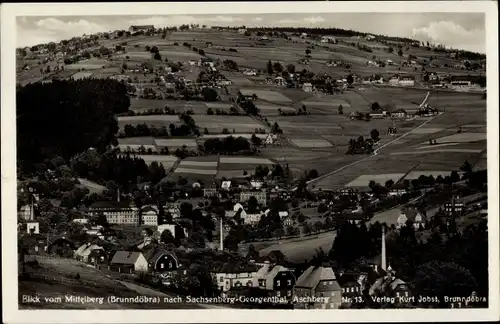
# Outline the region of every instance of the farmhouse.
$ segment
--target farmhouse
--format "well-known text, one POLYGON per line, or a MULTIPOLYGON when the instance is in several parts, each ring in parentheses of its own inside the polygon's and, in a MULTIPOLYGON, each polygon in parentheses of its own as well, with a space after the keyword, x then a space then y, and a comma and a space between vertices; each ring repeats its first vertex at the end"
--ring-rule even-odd
POLYGON ((369 35, 365 36, 365 39, 369 41, 377 39, 376 38, 376 37, 372 35, 369 35))
POLYGON ((213 272, 213 276, 218 288, 221 292, 226 293, 233 288, 246 287, 254 287, 254 279, 257 274, 258 267, 254 264, 236 263, 225 263, 219 268, 213 272))
POLYGON ((110 270, 122 273, 147 272, 148 270, 148 262, 144 256, 141 252, 123 251, 117 251, 114 255, 110 263, 110 270))
POLYGON ((406 118, 407 114, 407 112, 403 109, 398 109, 392 112, 391 113, 391 117, 394 118, 406 118))
POLYGON ((94 244, 86 243, 81 246, 75 251, 74 256, 76 260, 94 265, 107 263, 108 259, 107 254, 102 247, 94 244))
POLYGON ((18 217, 25 220, 34 220, 35 214, 34 209, 34 205, 32 204, 28 204, 30 205, 26 205, 22 206, 18 212, 18 217))
POLYGON ((399 85, 402 86, 415 86, 415 78, 412 76, 401 76, 399 80, 399 85))
POLYGON ((286 82, 284 78, 279 76, 274 79, 274 83, 279 86, 286 86, 286 82))
POLYGON ((175 252, 164 249, 156 248, 152 248, 144 254, 144 255, 148 262, 149 270, 154 273, 161 273, 173 271, 177 270, 180 266, 179 261, 175 253, 175 252))
POLYGON ((302 33, 300 36, 301 39, 304 39, 308 37, 307 33, 302 33))
POLYGON ((135 26, 133 25, 129 27, 129 32, 132 33, 151 31, 153 31, 155 30, 154 25, 139 25, 135 26))
POLYGON ((320 267, 310 266, 297 280, 294 289, 294 294, 297 301, 294 305, 294 308, 301 309, 337 309, 340 307, 342 299, 341 288, 336 279, 333 269, 330 267, 320 267), (300 299, 308 297, 314 297, 318 298, 316 302, 304 302, 300 299))
POLYGON ((302 86, 303 91, 306 92, 311 92, 313 91, 313 87, 311 83, 304 83, 302 86))
POLYGON ((480 88, 479 82, 479 78, 474 76, 452 76, 450 82, 449 86, 451 89, 458 90, 470 90, 476 88, 480 88))
POLYGON ((243 73, 243 75, 250 76, 255 76, 257 75, 257 71, 253 69, 246 69, 243 73))
POLYGON ((334 38, 336 37, 330 36, 323 36, 321 39, 321 43, 329 43, 336 44, 337 42, 338 41, 334 38))
POLYGON ((137 225, 139 221, 139 209, 136 207, 134 202, 120 201, 115 202, 109 201, 104 201, 100 202, 96 202, 89 207, 89 214, 92 216, 96 216, 103 213, 107 220, 111 224, 124 224, 137 225))
POLYGON ((385 61, 386 64, 392 66, 395 64, 394 61, 391 60, 389 59, 385 61))
POLYGON ((247 31, 247 29, 242 28, 237 30, 238 34, 245 34, 247 31))
POLYGON ((165 230, 166 230, 170 231, 173 237, 177 237, 177 235, 181 235, 182 236, 187 237, 187 230, 185 229, 180 225, 176 223, 172 224, 164 224, 158 225, 157 230, 160 236, 165 230))
POLYGON ((267 292, 267 295, 271 297, 275 296, 278 297, 286 297, 292 300, 293 288, 295 284, 295 277, 292 271, 287 268, 286 267, 265 261, 264 265, 259 269, 253 279, 253 286, 261 289, 267 292))

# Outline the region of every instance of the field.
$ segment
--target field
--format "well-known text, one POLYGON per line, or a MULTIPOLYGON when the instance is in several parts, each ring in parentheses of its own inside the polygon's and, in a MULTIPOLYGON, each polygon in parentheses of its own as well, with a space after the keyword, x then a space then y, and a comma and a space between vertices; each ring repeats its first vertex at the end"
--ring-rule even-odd
POLYGON ((135 155, 139 158, 143 159, 147 164, 151 164, 153 162, 161 163, 167 171, 174 166, 178 159, 176 156, 170 155, 135 155))
POLYGON ((399 181, 405 174, 403 173, 394 173, 390 174, 380 174, 362 175, 357 178, 346 184, 346 187, 367 187, 370 181, 375 181, 375 182, 380 184, 385 185, 386 181, 391 180, 395 182, 399 181))
POLYGON ((266 139, 268 135, 266 134, 243 133, 237 133, 235 134, 217 134, 211 135, 213 134, 204 135, 200 138, 198 138, 202 141, 212 138, 225 138, 229 136, 238 137, 242 137, 250 140, 252 137, 254 135, 262 140, 266 139))
POLYGON ((296 109, 292 107, 283 106, 279 106, 264 104, 258 104, 256 105, 259 110, 261 115, 264 116, 275 116, 279 114, 279 110, 283 111, 285 113, 291 113, 296 112, 296 109))
POLYGON ((162 127, 162 126, 169 127, 170 124, 176 124, 180 122, 179 116, 175 115, 151 115, 149 116, 125 116, 117 117, 119 127, 122 128, 127 124, 133 125, 146 124, 149 126, 162 127))
POLYGON ((121 152, 136 152, 143 148, 146 150, 150 150, 153 152, 157 152, 157 149, 155 145, 151 145, 145 144, 147 145, 141 144, 119 144, 118 147, 119 148, 121 152))
POLYGON ((487 135, 486 137, 486 133, 458 133, 460 134, 456 134, 439 138, 437 139, 437 143, 456 143, 454 142, 462 143, 471 142, 486 141, 487 135))
POLYGON ((329 141, 321 139, 291 139, 292 142, 299 147, 304 148, 323 148, 332 147, 333 145, 329 141))
POLYGON ((284 95, 279 92, 270 90, 250 89, 241 89, 240 91, 243 95, 248 96, 252 96, 253 94, 257 95, 258 99, 259 99, 271 102, 280 102, 285 103, 293 101, 284 95))
POLYGON ((77 72, 70 77, 75 80, 83 79, 89 77, 93 75, 93 73, 89 72, 77 72))
POLYGON ((197 144, 196 139, 192 138, 171 138, 167 139, 154 139, 155 144, 159 147, 175 148, 179 148, 185 146, 188 148, 197 148, 197 144))
POLYGON ((210 134, 215 133, 222 133, 223 128, 227 128, 231 133, 233 129, 238 133, 239 132, 247 133, 248 132, 253 132, 259 128, 263 128, 263 125, 249 117, 245 116, 228 116, 206 115, 194 115, 193 118, 198 126, 202 129, 207 128, 210 134))

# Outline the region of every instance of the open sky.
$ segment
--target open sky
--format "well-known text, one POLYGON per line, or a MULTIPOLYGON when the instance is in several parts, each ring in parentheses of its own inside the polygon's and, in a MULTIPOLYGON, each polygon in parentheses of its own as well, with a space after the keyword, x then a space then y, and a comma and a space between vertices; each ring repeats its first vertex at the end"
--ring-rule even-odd
POLYGON ((197 24, 211 26, 240 26, 244 25, 250 27, 270 26, 293 27, 334 27, 391 36, 408 37, 424 41, 429 41, 450 47, 486 53, 485 15, 481 13, 339 13, 295 14, 265 14, 201 15, 141 16, 71 16, 17 17, 17 46, 29 46, 52 41, 58 41, 85 34, 110 31, 118 29, 126 29, 131 25, 153 24, 155 27, 178 26, 182 24, 197 24))

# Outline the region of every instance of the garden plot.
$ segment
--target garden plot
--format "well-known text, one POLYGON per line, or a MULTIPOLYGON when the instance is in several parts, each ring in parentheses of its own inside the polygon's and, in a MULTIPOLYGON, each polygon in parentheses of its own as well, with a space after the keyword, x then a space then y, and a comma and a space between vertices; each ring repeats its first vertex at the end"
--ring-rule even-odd
POLYGON ((74 74, 69 78, 71 78, 76 81, 82 79, 87 78, 93 75, 93 73, 91 72, 78 72, 74 74))
POLYGON ((217 169, 204 169, 186 168, 179 167, 175 169, 174 173, 179 174, 189 174, 204 175, 208 175, 215 176, 217 173, 217 169))
POLYGON ((266 116, 267 115, 274 115, 278 114, 280 109, 285 113, 289 113, 296 112, 296 109, 292 107, 280 106, 266 105, 262 105, 258 104, 257 107, 262 115, 266 116))
POLYGON ((451 142, 465 143, 481 141, 485 141, 487 139, 487 135, 484 133, 458 133, 451 135, 447 136, 436 139, 437 144, 438 143, 453 143, 451 142))
POLYGON ((118 140, 118 144, 121 145, 155 145, 154 139, 151 137, 131 137, 127 138, 119 138, 118 140))
POLYGON ((325 148, 332 147, 332 145, 329 141, 322 139, 291 139, 292 143, 301 148, 325 148))
POLYGON ((159 147, 175 148, 179 148, 185 146, 189 148, 195 148, 197 147, 197 143, 195 139, 193 138, 176 138, 174 139, 154 139, 155 144, 159 147))
POLYGON ((126 59, 127 57, 132 60, 144 60, 151 59, 152 57, 152 53, 145 51, 129 51, 129 52, 121 54, 116 55, 117 59, 118 58, 126 59))
POLYGON ((216 161, 192 161, 184 160, 180 162, 179 167, 184 168, 193 168, 205 167, 209 169, 213 169, 218 167, 218 162, 216 161))
POLYGON ((80 70, 82 69, 87 70, 96 70, 103 69, 105 66, 105 64, 101 64, 83 63, 78 63, 74 64, 66 65, 65 68, 67 70, 80 70))
POLYGON ((388 180, 392 180, 395 182, 399 181, 405 174, 406 173, 394 173, 390 174, 378 174, 366 175, 362 175, 348 183, 345 187, 366 187, 369 185, 370 181, 374 181, 379 184, 384 185, 388 180))
POLYGON ((241 89, 240 91, 243 95, 248 96, 252 96, 254 93, 260 99, 272 102, 291 102, 291 100, 282 94, 276 91, 267 90, 247 89, 241 89))
POLYGON ((319 108, 326 107, 333 107, 337 109, 339 105, 342 105, 344 109, 349 108, 351 107, 349 103, 342 99, 329 99, 328 97, 328 100, 322 101, 318 101, 310 100, 302 101, 302 104, 306 105, 306 107, 321 107, 319 108))
POLYGON ((265 158, 249 157, 220 157, 220 164, 245 164, 266 165, 270 165, 274 164, 273 162, 265 158))
POLYGON ((263 125, 251 118, 246 116, 229 116, 207 115, 196 115, 192 116, 195 121, 196 125, 202 129, 207 128, 210 133, 220 133, 225 127, 230 131, 234 129, 236 133, 237 132, 250 133, 255 131, 255 129, 263 128, 263 125))
POLYGON ((322 137, 326 140, 330 142, 332 145, 337 146, 348 146, 349 141, 352 137, 348 135, 323 135, 322 137))
POLYGON ((450 146, 458 145, 461 143, 446 143, 442 144, 430 145, 418 147, 415 149, 419 150, 430 149, 434 149, 439 147, 443 147, 450 146))
POLYGON ((140 99, 132 98, 130 101, 130 110, 137 111, 137 112, 146 110, 151 109, 161 109, 163 110, 167 104, 167 101, 162 100, 140 99))

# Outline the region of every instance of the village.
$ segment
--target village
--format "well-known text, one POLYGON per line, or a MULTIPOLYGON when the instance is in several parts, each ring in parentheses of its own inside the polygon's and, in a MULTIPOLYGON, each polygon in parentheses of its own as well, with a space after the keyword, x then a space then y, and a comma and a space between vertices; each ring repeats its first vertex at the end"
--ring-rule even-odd
MULTIPOLYGON (((147 25, 18 49, 18 91, 53 91, 58 87, 102 88, 99 108, 110 110, 103 118, 112 123, 92 126, 92 132, 117 128, 104 147, 86 137, 74 147, 43 151, 36 162, 30 146, 23 150, 18 179, 18 238, 20 277, 80 285, 106 277, 115 284, 156 291, 169 296, 275 298, 280 302, 263 305, 244 303, 235 307, 304 309, 454 307, 484 307, 487 288, 482 277, 483 258, 471 265, 461 295, 467 302, 445 301, 448 291, 435 292, 440 297, 431 303, 420 300, 433 286, 417 269, 420 262, 437 273, 451 268, 460 277, 465 255, 450 259, 438 253, 451 250, 453 241, 471 245, 470 253, 486 239, 487 197, 485 109, 486 90, 485 59, 424 42, 381 38, 375 35, 336 35, 266 29, 209 27, 196 25, 163 28, 147 25), (444 265, 431 263, 419 258, 417 250, 433 259, 443 259, 444 265), (336 59, 338 51, 352 54, 353 59, 336 59), (416 153, 424 156, 403 158, 416 153)), ((65 123, 94 123, 97 119, 82 117, 65 123)), ((34 137, 26 125, 25 139, 34 137)))

